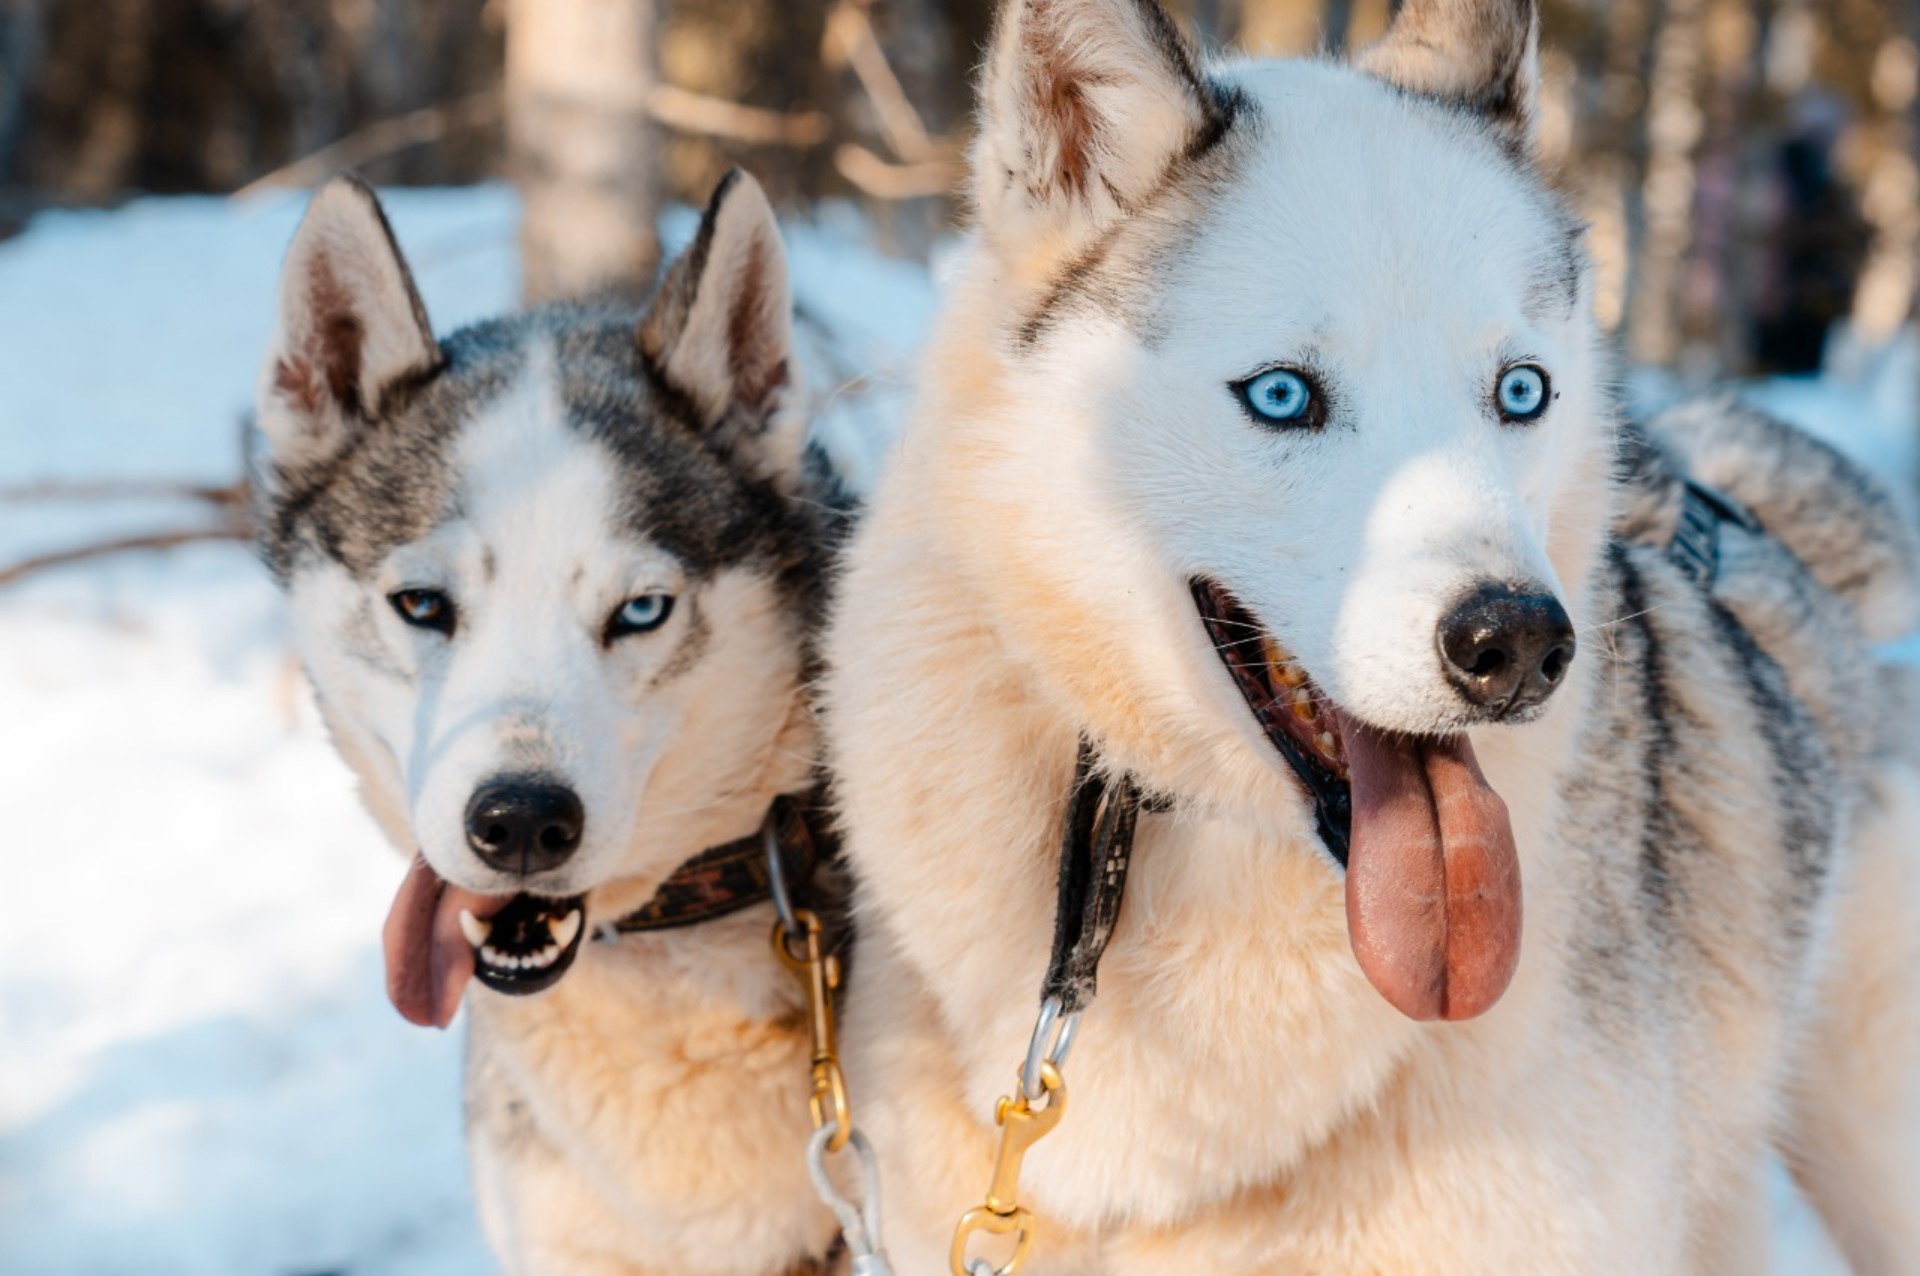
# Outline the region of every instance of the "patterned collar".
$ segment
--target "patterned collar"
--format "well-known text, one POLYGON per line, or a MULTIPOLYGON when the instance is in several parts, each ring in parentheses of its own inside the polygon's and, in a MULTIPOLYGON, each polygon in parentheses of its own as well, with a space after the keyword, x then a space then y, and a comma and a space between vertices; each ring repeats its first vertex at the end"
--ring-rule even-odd
POLYGON ((781 857, 786 880, 805 888, 819 862, 833 852, 830 845, 823 856, 810 819, 817 812, 817 795, 783 795, 775 799, 761 828, 743 837, 703 851, 674 870, 647 903, 610 925, 619 933, 641 933, 686 927, 715 919, 772 899, 768 846, 781 857))

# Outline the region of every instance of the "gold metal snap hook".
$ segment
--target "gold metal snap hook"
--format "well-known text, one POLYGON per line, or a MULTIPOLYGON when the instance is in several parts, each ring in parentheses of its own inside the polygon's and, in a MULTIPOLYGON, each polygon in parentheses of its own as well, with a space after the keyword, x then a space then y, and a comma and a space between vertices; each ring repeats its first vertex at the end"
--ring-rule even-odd
POLYGON ((951 1276, 975 1276, 965 1256, 970 1238, 976 1233, 1014 1236, 1014 1253, 1001 1266, 991 1269, 993 1276, 1015 1276, 1025 1261, 1033 1241, 1034 1223, 1031 1212, 1018 1204, 1018 1186, 1026 1151, 1056 1127, 1065 1114, 1066 1084, 1052 1061, 1039 1064, 1039 1083, 1045 1106, 1036 1108, 1021 1089, 997 1100, 995 1118, 1002 1131, 992 1178, 983 1204, 967 1212, 957 1226, 950 1252, 951 1276))
POLYGON ((852 1120, 850 1099, 841 1065, 837 1059, 816 1059, 812 1064, 809 1107, 816 1130, 832 1125, 834 1132, 827 1145, 828 1152, 838 1151, 846 1145, 852 1134, 852 1120))
POLYGON ((797 955, 792 947, 795 937, 784 920, 775 920, 771 942, 777 958, 799 980, 807 996, 811 1042, 809 1109, 816 1129, 831 1126, 835 1129, 826 1149, 835 1153, 845 1147, 852 1134, 851 1104, 842 1068, 838 1059, 832 996, 840 981, 839 959, 823 952, 823 928, 817 914, 808 909, 795 910, 794 919, 802 929, 803 951, 797 955))
POLYGON ((891 1276, 892 1267, 882 1248, 877 1162, 871 1143, 855 1128, 846 1080, 837 1054, 833 997, 843 978, 839 959, 826 951, 822 922, 815 912, 796 908, 786 880, 786 861, 780 841, 782 798, 770 810, 761 830, 776 918, 771 937, 775 957, 799 982, 807 1000, 811 1047, 808 1106, 815 1129, 806 1146, 806 1166, 816 1194, 837 1220, 853 1276, 891 1276), (826 1157, 848 1149, 858 1172, 860 1200, 850 1200, 827 1168, 826 1157))
POLYGON ((998 1214, 982 1205, 968 1211, 962 1218, 956 1230, 950 1252, 950 1269, 953 1276, 977 1276, 977 1268, 969 1266, 966 1254, 970 1238, 976 1233, 998 1236, 1011 1234, 1015 1237, 1013 1254, 1001 1265, 990 1269, 991 1276, 1014 1276, 1025 1263, 1032 1245, 1033 1236, 1031 1211, 1019 1207, 1009 1214, 998 1214))

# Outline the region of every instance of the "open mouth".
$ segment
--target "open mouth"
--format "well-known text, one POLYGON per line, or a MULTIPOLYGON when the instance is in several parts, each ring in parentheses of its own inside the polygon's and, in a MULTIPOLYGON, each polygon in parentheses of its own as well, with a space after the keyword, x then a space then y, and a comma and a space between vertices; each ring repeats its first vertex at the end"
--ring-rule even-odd
POLYGON ((1213 645, 1271 743, 1295 772, 1314 807, 1318 834, 1328 852, 1345 868, 1348 864, 1352 821, 1350 773, 1339 718, 1330 701, 1320 692, 1302 666, 1223 589, 1210 581, 1194 580, 1191 586, 1201 618, 1213 645))
POLYGON ((556 984, 576 959, 586 931, 584 896, 555 899, 528 894, 486 895, 455 886, 442 879, 423 857, 416 855, 395 899, 382 934, 389 996, 403 1017, 418 1025, 444 1027, 452 1020, 470 977, 498 992, 521 995, 539 992, 556 984))
POLYGON ((475 951, 475 977, 486 987, 508 994, 528 994, 544 990, 556 983, 571 965, 578 952, 584 930, 584 895, 555 900, 523 893, 512 896, 504 906, 484 919, 465 908, 458 914, 463 935, 475 951))
POLYGON ((1522 926, 1518 857, 1505 804, 1488 784, 1465 734, 1420 735, 1384 730, 1357 719, 1320 691, 1306 670, 1229 591, 1212 580, 1194 579, 1190 586, 1204 630, 1270 743, 1288 763, 1313 805, 1320 841, 1346 871, 1346 910, 1352 950, 1369 981, 1393 1006, 1415 1019, 1467 1019, 1488 1010, 1503 994, 1517 966, 1522 926))

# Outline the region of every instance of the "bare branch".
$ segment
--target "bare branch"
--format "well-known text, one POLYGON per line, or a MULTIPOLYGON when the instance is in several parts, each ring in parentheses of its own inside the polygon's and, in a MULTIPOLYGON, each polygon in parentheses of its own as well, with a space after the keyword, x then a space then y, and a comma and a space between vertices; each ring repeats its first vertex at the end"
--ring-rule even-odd
POLYGON ((667 85, 658 85, 649 93, 647 102, 650 113, 658 122, 681 131, 754 144, 780 145, 803 149, 815 147, 827 139, 831 123, 825 113, 814 111, 790 114, 753 107, 667 85))
POLYGON ((108 480, 87 482, 45 482, 0 489, 0 503, 28 503, 143 499, 196 501, 221 508, 242 505, 246 499, 245 481, 221 486, 212 486, 170 481, 136 480, 108 480))
POLYGON ((144 535, 103 541, 32 557, 0 571, 0 588, 13 584, 29 575, 50 569, 126 552, 151 549, 168 549, 192 543, 218 541, 242 542, 251 539, 247 532, 234 527, 221 526, 144 535))
POLYGON ((932 139, 883 51, 865 10, 844 0, 829 12, 822 49, 830 62, 847 62, 877 111, 879 123, 891 149, 903 160, 916 165, 950 158, 954 149, 948 142, 932 139))
POLYGON ((501 118, 501 96, 490 89, 453 102, 428 107, 371 124, 245 185, 232 197, 242 201, 276 189, 311 187, 334 173, 359 166, 413 146, 436 142, 451 132, 490 125, 501 118))
POLYGON ((959 181, 963 170, 956 161, 943 159, 900 165, 890 163, 860 145, 846 144, 837 148, 834 156, 836 168, 845 179, 866 195, 879 199, 902 200, 948 194, 959 181))
POLYGON ((21 504, 64 501, 187 500, 208 506, 218 513, 220 521, 214 525, 104 540, 32 557, 0 571, 0 586, 8 585, 36 572, 116 554, 145 549, 165 549, 186 544, 219 540, 250 541, 254 534, 247 518, 249 486, 245 479, 219 486, 160 480, 112 480, 81 482, 45 482, 0 489, 0 503, 21 504))
MULTIPOLYGON (((276 189, 308 189, 336 172, 361 166, 411 147, 433 143, 457 131, 490 126, 502 117, 502 101, 499 92, 490 89, 452 103, 433 106, 373 123, 245 185, 232 197, 242 201, 276 189)), ((661 124, 678 131, 755 144, 810 148, 826 141, 831 127, 826 115, 817 111, 790 114, 753 107, 667 85, 658 85, 646 95, 646 111, 661 124)))

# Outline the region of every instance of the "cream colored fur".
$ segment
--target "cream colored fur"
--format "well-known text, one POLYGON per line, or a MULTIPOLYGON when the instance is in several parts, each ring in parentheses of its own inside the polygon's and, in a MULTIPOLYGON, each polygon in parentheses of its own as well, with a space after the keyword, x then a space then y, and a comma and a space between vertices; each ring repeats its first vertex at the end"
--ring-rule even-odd
POLYGON ((482 1224, 507 1276, 791 1276, 818 1271, 837 1229, 806 1178, 808 1034, 800 988, 768 946, 774 911, 765 903, 697 926, 648 934, 594 934, 644 905, 673 870, 706 850, 755 833, 775 796, 810 791, 820 749, 804 678, 825 545, 801 490, 805 423, 791 352, 787 277, 774 215, 753 179, 737 172, 723 183, 695 241, 647 314, 562 308, 513 317, 435 341, 371 189, 338 181, 318 195, 287 260, 279 335, 262 380, 263 523, 289 595, 293 632, 334 738, 395 849, 423 856, 443 879, 476 891, 586 897, 587 936, 572 967, 547 991, 512 997, 473 980, 467 987, 469 1143, 482 1224), (536 882, 480 858, 469 838, 467 804, 494 777, 531 770, 568 785, 586 813, 579 848, 536 882), (445 632, 408 625, 389 602, 398 590, 440 590, 458 618, 445 632), (676 604, 656 628, 616 634, 609 622, 632 599, 662 594, 676 604), (715 524, 688 528, 683 509, 715 524))
MULTIPOLYGON (((988 1185, 995 1097, 1009 1092, 1027 1042, 1052 933, 1059 820, 1080 732, 1175 807, 1142 818, 1124 910, 1068 1067, 1066 1118, 1027 1158, 1021 1196, 1042 1222, 1027 1276, 1297 1273, 1667 1274, 1764 1270, 1764 1158, 1787 1129, 1786 1086, 1810 1048, 1799 1126, 1806 1158, 1862 1272, 1920 1272, 1911 1135, 1874 1125, 1871 1104, 1909 1114, 1919 1053, 1906 953, 1914 930, 1909 762, 1883 757, 1882 800, 1843 865, 1848 900, 1817 922, 1838 940, 1827 993, 1799 993, 1806 970, 1769 974, 1776 921, 1757 897, 1691 901, 1686 1010, 1666 1001, 1659 967, 1632 965, 1633 1004, 1600 1004, 1579 956, 1595 942, 1596 891, 1632 898, 1634 865, 1605 829, 1570 826, 1558 792, 1587 766, 1574 734, 1596 716, 1614 616, 1591 610, 1610 520, 1611 428, 1584 284, 1558 309, 1523 305, 1543 243, 1575 255, 1504 151, 1517 120, 1452 117, 1360 75, 1321 65, 1226 67, 1254 141, 1203 156, 1192 126, 1167 143, 1167 102, 1193 90, 1178 58, 1149 53, 1134 0, 1010 0, 983 87, 981 227, 959 265, 904 437, 852 549, 829 644, 828 728, 863 927, 847 1036, 851 1080, 885 1164, 890 1249, 901 1273, 945 1272, 952 1225, 988 1185), (1319 849, 1299 786, 1259 734, 1195 619, 1186 574, 1223 569, 1337 699, 1403 731, 1444 729, 1445 695, 1428 685, 1433 607, 1469 570, 1528 572, 1557 586, 1580 630, 1581 658, 1539 722, 1472 730, 1481 766, 1510 809, 1525 882, 1526 935, 1516 983, 1484 1018, 1440 1026, 1404 1020, 1364 980, 1349 949, 1340 880, 1319 849), (1057 192, 1055 157, 1023 112, 1046 88, 997 80, 1035 62, 1007 44, 1040 11, 1098 55, 1130 47, 1138 61, 1098 76, 1110 113, 1094 151, 1130 137, 1114 201, 1057 192), (1330 350, 1354 419, 1277 462, 1222 389, 1235 369, 1310 340, 1330 350), (1484 429, 1452 378, 1521 354, 1554 367, 1557 427, 1527 435, 1484 429), (1808 1026, 1805 1006, 1823 998, 1843 1037, 1808 1026), (1889 1051, 1885 1068, 1858 1060, 1870 1042, 1889 1051)), ((1747 835, 1742 794, 1706 787, 1674 796, 1731 880, 1775 873, 1778 850, 1747 835)), ((1751 723, 1730 714, 1716 743, 1732 772, 1761 767, 1751 723)), ((1678 698, 1703 722, 1743 693, 1703 670, 1678 698)), ((1423 40, 1443 40, 1449 13, 1483 21, 1492 5, 1414 2, 1423 40)), ((1466 88, 1433 48, 1415 60, 1421 90, 1466 88)), ((1526 38, 1508 42, 1532 77, 1531 6, 1510 5, 1526 38)))
POLYGON ((544 997, 516 999, 478 993, 472 1000, 468 1100, 476 1193, 488 1238, 509 1276, 680 1276, 770 1276, 796 1270, 794 1255, 825 1252, 835 1232, 833 1220, 814 1198, 798 1151, 810 1126, 804 1099, 809 1050, 792 979, 768 955, 769 910, 762 907, 685 932, 590 946, 563 981, 544 997))

